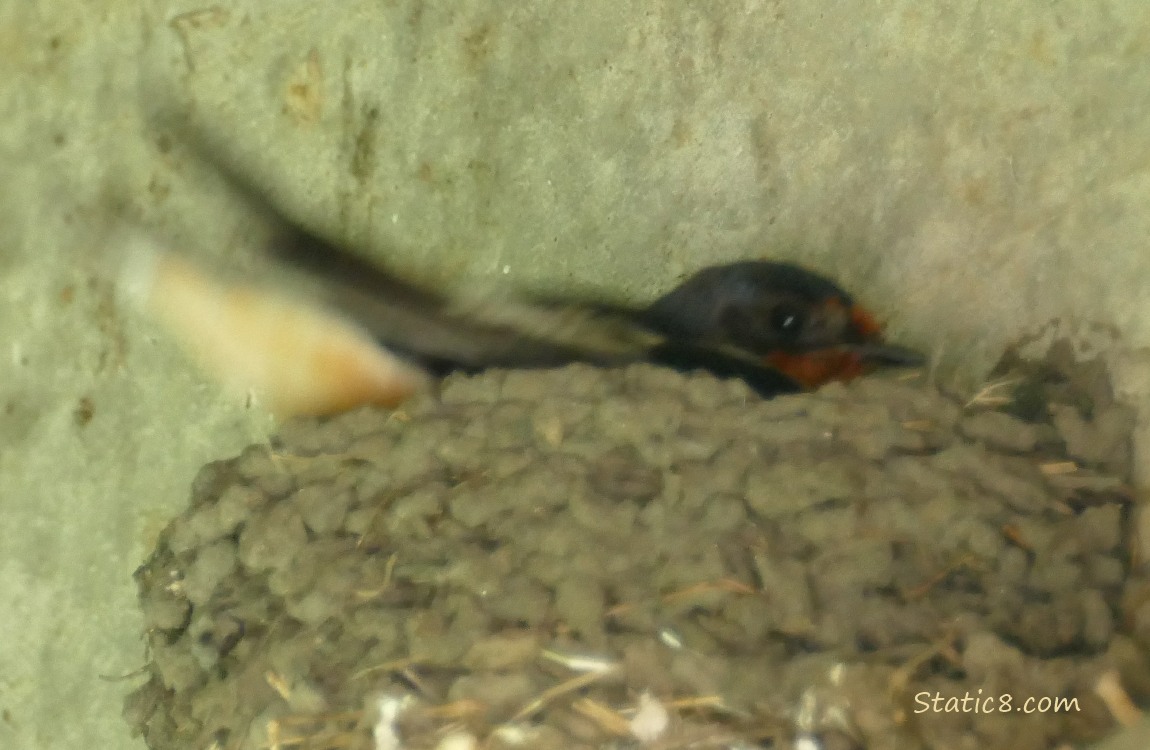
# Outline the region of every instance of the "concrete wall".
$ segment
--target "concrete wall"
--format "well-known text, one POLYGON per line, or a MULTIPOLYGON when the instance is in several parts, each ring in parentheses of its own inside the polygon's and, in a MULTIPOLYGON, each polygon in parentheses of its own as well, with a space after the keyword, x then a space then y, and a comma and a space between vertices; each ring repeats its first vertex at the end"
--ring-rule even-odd
MULTIPOLYGON (((895 338, 932 350, 939 378, 966 388, 978 383, 1005 345, 1056 320, 1088 347, 1111 353, 1126 397, 1145 403, 1150 383, 1150 5, 1141 0, 976 3, 759 1, 667 4, 623 0, 427 3, 410 0, 224 3, 0 0, 0 512, 0 747, 135 748, 118 717, 120 699, 132 683, 100 679, 130 672, 142 663, 132 573, 168 516, 184 503, 195 468, 267 433, 267 415, 224 398, 115 297, 105 230, 113 202, 165 228, 208 257, 245 262, 244 218, 183 160, 144 131, 143 108, 176 107, 205 127, 224 134, 244 164, 304 218, 435 281, 505 278, 531 285, 598 286, 638 298, 655 293, 698 265, 753 255, 795 259, 832 275, 885 316, 895 338)), ((1150 439, 1141 438, 1142 477, 1150 477, 1150 439)))

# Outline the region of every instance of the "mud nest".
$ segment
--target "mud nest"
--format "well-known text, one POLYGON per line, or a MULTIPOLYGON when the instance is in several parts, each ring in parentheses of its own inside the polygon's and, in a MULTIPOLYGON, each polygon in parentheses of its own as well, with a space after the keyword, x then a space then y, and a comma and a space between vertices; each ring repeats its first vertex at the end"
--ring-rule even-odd
POLYGON ((1136 709, 1126 701, 1150 694, 1146 578, 1134 555, 1132 500, 1127 488, 1130 415, 1101 389, 1034 368, 964 404, 913 378, 879 378, 764 402, 739 383, 639 366, 613 372, 578 366, 549 372, 496 372, 447 380, 440 392, 392 412, 362 410, 331 419, 289 422, 273 441, 204 467, 194 482, 190 507, 169 525, 137 575, 148 643, 147 682, 127 698, 125 716, 152 748, 825 748, 1048 748, 1101 736, 1136 709))

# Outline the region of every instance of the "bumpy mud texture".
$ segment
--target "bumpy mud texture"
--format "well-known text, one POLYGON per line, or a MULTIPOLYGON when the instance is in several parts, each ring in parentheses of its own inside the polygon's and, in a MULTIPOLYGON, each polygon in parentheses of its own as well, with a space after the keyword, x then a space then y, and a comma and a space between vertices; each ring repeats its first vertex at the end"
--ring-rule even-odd
POLYGON ((1150 692, 1145 650, 1150 634, 1145 579, 1132 533, 1136 515, 1126 488, 1128 415, 1100 392, 1036 370, 1014 389, 991 390, 967 406, 914 379, 867 379, 814 394, 760 401, 740 384, 643 367, 609 373, 583 367, 458 378, 399 412, 360 411, 327 421, 290 422, 275 441, 204 468, 193 486, 191 508, 171 523, 138 576, 150 650, 149 680, 128 698, 125 715, 154 748, 412 748, 437 747, 540 748, 962 748, 1030 750, 1096 738, 1112 729, 1123 696, 1098 697, 1098 678, 1117 679, 1136 701, 1150 692))

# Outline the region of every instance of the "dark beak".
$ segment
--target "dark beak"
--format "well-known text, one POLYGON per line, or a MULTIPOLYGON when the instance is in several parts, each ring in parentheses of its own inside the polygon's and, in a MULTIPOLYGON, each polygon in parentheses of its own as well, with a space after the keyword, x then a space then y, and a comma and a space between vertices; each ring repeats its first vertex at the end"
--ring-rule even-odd
POLYGON ((841 347, 842 351, 856 354, 866 362, 882 366, 909 367, 919 367, 925 365, 926 357, 922 353, 907 347, 883 343, 867 343, 863 344, 845 345, 841 347))

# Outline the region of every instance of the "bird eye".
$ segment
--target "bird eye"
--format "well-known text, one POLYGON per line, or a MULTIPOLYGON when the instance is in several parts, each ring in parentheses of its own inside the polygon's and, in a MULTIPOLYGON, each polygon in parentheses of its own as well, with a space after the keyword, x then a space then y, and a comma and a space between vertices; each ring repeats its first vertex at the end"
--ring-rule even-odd
POLYGON ((770 314, 770 323, 773 331, 795 337, 804 326, 806 322, 806 315, 795 306, 788 304, 780 304, 773 309, 770 314))

